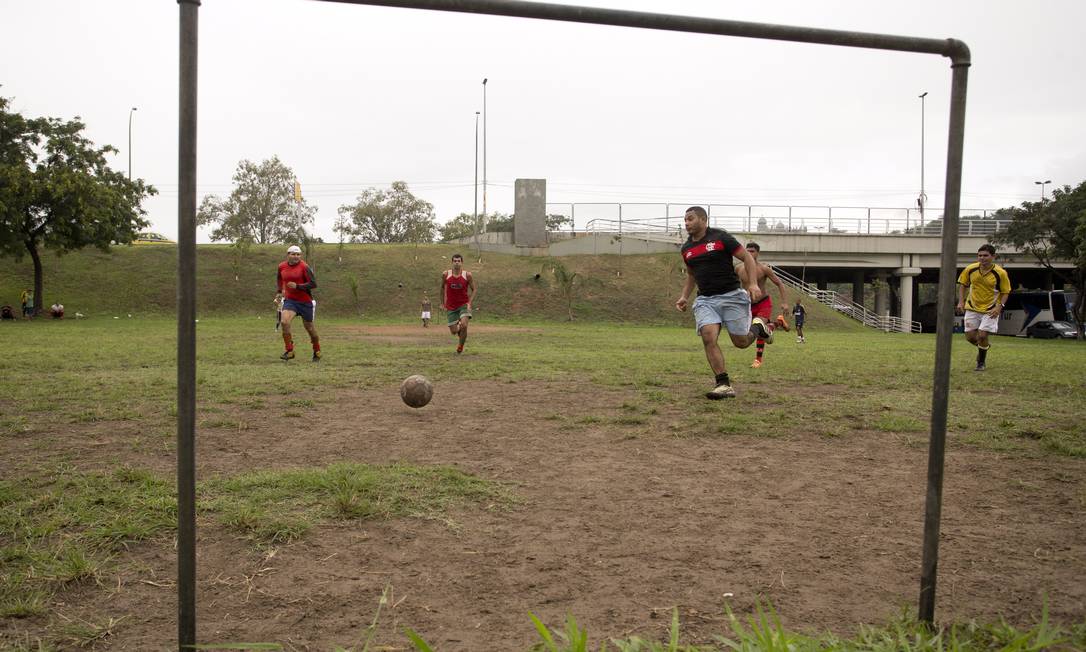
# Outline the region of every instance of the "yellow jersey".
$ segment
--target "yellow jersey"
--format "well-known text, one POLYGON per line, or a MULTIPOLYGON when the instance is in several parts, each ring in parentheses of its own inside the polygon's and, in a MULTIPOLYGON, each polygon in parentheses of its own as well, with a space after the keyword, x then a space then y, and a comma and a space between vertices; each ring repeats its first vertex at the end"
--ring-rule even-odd
POLYGON ((966 267, 959 276, 958 283, 968 288, 965 304, 966 310, 977 312, 988 312, 993 309, 999 294, 1008 294, 1012 291, 1008 274, 1001 266, 994 264, 987 272, 981 271, 979 262, 974 262, 966 267))

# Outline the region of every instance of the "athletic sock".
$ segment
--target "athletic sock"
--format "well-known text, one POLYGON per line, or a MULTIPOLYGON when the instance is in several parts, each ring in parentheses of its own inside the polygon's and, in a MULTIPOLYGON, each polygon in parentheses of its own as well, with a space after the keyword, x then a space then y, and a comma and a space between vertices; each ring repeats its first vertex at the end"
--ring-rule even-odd
POLYGON ((293 350, 294 347, 292 335, 284 335, 285 348, 288 352, 293 350))
POLYGON ((730 385, 729 377, 727 372, 722 372, 724 373, 716 374, 715 379, 717 385, 730 385))
POLYGON ((315 340, 310 343, 312 343, 312 347, 314 352, 319 352, 321 349, 320 345, 319 340, 315 340))
POLYGON ((765 347, 765 339, 758 339, 756 343, 756 359, 760 360, 763 358, 765 347))
POLYGON ((986 356, 990 348, 990 344, 988 347, 982 348, 978 346, 977 363, 979 365, 984 365, 986 362, 986 356))

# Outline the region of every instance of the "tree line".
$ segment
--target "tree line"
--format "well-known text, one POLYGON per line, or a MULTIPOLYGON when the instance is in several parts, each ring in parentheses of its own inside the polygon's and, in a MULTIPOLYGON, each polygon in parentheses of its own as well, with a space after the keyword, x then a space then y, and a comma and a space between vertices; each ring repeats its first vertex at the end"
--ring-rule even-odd
MULTIPOLYGON (((97 146, 82 133, 86 126, 79 118, 27 117, 11 109, 11 101, 0 96, 0 255, 12 255, 17 261, 28 255, 33 263, 36 312, 46 303, 43 297, 43 249, 50 249, 59 255, 91 246, 107 252, 112 244, 130 244, 149 223, 142 203, 157 190, 142 179, 133 179, 109 167, 105 157, 119 151, 111 145, 97 146)), ((232 193, 224 199, 211 194, 203 199, 197 213, 198 224, 211 227, 211 240, 232 242, 241 256, 250 244, 300 242, 307 250, 316 239, 311 232, 317 208, 296 195, 294 172, 277 157, 258 163, 242 159, 234 173, 232 193)), ((1074 310, 1077 321, 1086 323, 1086 184, 1053 189, 1052 198, 1000 210, 995 217, 1008 224, 993 236, 993 243, 1013 245, 1033 255, 1040 264, 1078 290, 1074 310), (1071 260, 1075 266, 1069 271, 1053 266, 1056 260, 1071 260)), ((367 188, 351 203, 339 206, 334 229, 341 243, 424 243, 468 237, 483 230, 482 216, 462 213, 440 226, 430 203, 411 194, 406 182, 396 181, 387 189, 367 188)), ((513 230, 513 216, 500 213, 488 214, 485 229, 497 232, 513 230)), ((545 224, 550 231, 571 225, 568 217, 548 214, 545 224)))

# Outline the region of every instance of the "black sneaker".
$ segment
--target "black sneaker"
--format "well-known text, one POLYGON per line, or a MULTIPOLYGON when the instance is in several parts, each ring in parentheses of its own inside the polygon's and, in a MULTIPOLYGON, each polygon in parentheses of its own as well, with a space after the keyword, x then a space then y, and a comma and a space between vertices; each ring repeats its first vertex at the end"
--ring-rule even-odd
POLYGON ((279 357, 285 361, 290 360, 295 358, 295 354, 293 350, 286 351, 279 357))
POLYGON ((976 372, 982 372, 986 370, 986 368, 984 364, 977 364, 977 365, 974 370, 976 372))
POLYGON ((318 362, 321 360, 322 354, 321 356, 321 351, 318 350, 313 352, 312 359, 313 362, 318 362))
POLYGON ((760 317, 755 317, 752 322, 751 331, 760 339, 764 340, 766 344, 772 344, 773 340, 773 332, 766 324, 765 320, 760 317))

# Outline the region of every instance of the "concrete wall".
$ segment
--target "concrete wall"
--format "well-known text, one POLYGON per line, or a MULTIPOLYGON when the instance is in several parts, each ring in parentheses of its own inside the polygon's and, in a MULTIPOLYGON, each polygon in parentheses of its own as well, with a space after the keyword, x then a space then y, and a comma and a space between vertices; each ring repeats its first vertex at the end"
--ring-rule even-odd
POLYGON ((547 246, 547 234, 545 221, 546 207, 546 179, 515 179, 514 243, 519 247, 528 247, 535 248, 547 246))

